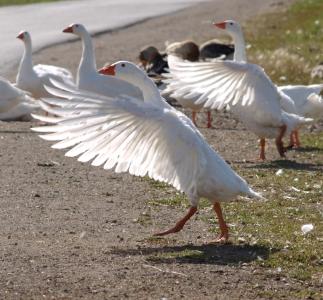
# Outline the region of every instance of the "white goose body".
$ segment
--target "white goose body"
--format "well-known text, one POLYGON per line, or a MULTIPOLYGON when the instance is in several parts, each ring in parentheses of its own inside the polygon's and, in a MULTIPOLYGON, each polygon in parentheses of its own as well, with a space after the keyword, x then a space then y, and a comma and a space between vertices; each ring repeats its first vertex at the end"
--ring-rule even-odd
POLYGON ((31 116, 30 114, 36 110, 39 106, 34 99, 29 96, 26 92, 21 90, 17 88, 5 79, 0 77, 0 120, 5 121, 11 121, 23 119, 24 120, 30 120, 31 116))
POLYGON ((82 41, 82 45, 83 49, 81 58, 77 74, 77 85, 79 89, 85 90, 97 93, 103 95, 111 97, 116 97, 123 94, 138 98, 142 98, 142 94, 138 88, 122 80, 116 78, 112 76, 104 76, 97 73, 97 69, 95 55, 92 40, 90 34, 82 24, 72 24, 62 31, 68 33, 72 33, 80 37, 82 41))
MULTIPOLYGON (((192 99, 195 97, 196 103, 210 109, 218 109, 229 108, 249 130, 253 132, 261 138, 274 138, 279 132, 281 126, 285 124, 287 119, 294 118, 294 115, 288 114, 281 109, 281 97, 275 86, 259 66, 243 62, 221 61, 206 63, 202 62, 198 63, 179 62, 176 60, 176 67, 171 69, 172 78, 169 84, 169 88, 174 90, 175 94, 192 99)), ((288 122, 288 131, 294 130, 290 126, 294 123, 288 122)), ((301 122, 302 118, 295 117, 296 120, 301 122)), ((174 57, 169 57, 170 61, 174 57)))
POLYGON ((32 54, 32 43, 31 38, 29 33, 25 31, 20 33, 17 37, 23 41, 25 47, 23 56, 21 60, 18 72, 16 79, 16 86, 19 88, 29 92, 33 95, 34 98, 48 97, 49 93, 45 89, 43 85, 52 86, 50 79, 53 79, 57 81, 64 82, 67 84, 74 85, 73 77, 71 73, 66 69, 50 65, 39 64, 35 66, 33 65, 32 54))
MULTIPOLYGON (((57 125, 34 128, 38 132, 51 133, 40 136, 46 140, 60 141, 52 146, 59 149, 71 148, 65 155, 72 157, 78 156, 78 160, 82 162, 92 161, 92 165, 97 166, 102 165, 106 169, 114 168, 116 172, 126 172, 138 176, 148 176, 153 179, 168 183, 187 195, 192 205, 189 214, 181 222, 182 226, 196 210, 200 197, 207 197, 216 207, 220 201, 232 201, 239 195, 262 198, 259 194, 255 193, 241 177, 233 171, 229 165, 211 148, 189 118, 169 105, 160 95, 152 80, 147 77, 143 71, 133 64, 128 62, 119 62, 109 67, 106 74, 110 74, 112 68, 116 76, 137 86, 142 90, 144 100, 123 95, 116 98, 100 96, 96 97, 84 91, 68 89, 64 91, 51 91, 57 96, 69 99, 51 99, 43 100, 42 107, 57 117, 50 117, 36 116, 40 120, 57 125), (54 109, 49 105, 55 105, 54 109)), ((163 235, 179 231, 183 227, 178 224, 171 230, 157 235, 163 235)), ((225 227, 222 222, 223 238, 227 239, 225 232, 225 227)))
POLYGON ((287 95, 292 99, 294 103, 296 108, 297 114, 307 117, 314 118, 319 118, 323 116, 323 102, 319 100, 322 98, 318 95, 323 91, 323 84, 314 84, 312 85, 293 85, 281 86, 277 88, 287 95))

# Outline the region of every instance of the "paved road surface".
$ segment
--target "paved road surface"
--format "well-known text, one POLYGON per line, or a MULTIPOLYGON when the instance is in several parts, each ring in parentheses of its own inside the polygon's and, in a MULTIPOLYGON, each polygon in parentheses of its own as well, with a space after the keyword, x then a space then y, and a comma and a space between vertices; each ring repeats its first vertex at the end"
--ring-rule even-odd
POLYGON ((101 0, 74 0, 72 1, 66 1, 50 3, 19 6, 15 6, 0 8, 0 30, 2 45, 0 49, 0 75, 5 74, 7 70, 19 61, 23 51, 23 46, 21 42, 15 38, 20 30, 29 30, 33 39, 34 52, 44 47, 63 42, 73 38, 71 35, 61 33, 62 29, 71 23, 77 22, 85 24, 92 33, 105 31, 126 26, 144 19, 153 17, 173 12, 206 0, 101 0))

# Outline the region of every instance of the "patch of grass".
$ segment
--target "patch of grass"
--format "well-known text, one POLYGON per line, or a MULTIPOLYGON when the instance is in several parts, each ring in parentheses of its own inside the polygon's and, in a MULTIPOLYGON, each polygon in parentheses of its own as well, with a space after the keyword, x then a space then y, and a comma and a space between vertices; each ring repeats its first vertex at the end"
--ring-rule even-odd
MULTIPOLYGON (((262 192, 268 201, 231 202, 223 204, 223 206, 227 221, 231 224, 231 239, 234 244, 247 244, 270 250, 268 257, 261 257, 249 263, 275 273, 278 269, 280 275, 291 277, 304 281, 319 282, 323 276, 322 269, 323 252, 321 247, 323 240, 323 206, 322 202, 323 179, 323 133, 301 134, 302 148, 297 152, 299 156, 296 161, 282 160, 247 166, 243 164, 235 166, 239 174, 248 179, 251 185, 258 191, 262 192), (315 226, 313 231, 305 235, 301 231, 301 226, 310 222, 315 226), (279 169, 283 170, 281 175, 275 174, 279 169)), ((198 252, 191 253, 191 249, 158 253, 149 260, 160 261, 172 259, 177 260, 185 258, 189 260, 208 261, 210 258, 198 252)), ((185 195, 177 193, 169 198, 150 200, 147 204, 154 206, 185 207, 189 205, 185 195)), ((213 211, 211 210, 200 213, 199 218, 210 226, 211 231, 218 231, 217 224, 213 211)), ((202 199, 199 208, 211 207, 209 201, 202 199)), ((165 243, 159 239, 151 243, 165 243)), ((305 294, 311 296, 311 292, 305 294)))
POLYGON ((150 184, 152 188, 159 189, 166 189, 170 187, 167 183, 156 181, 148 177, 144 177, 144 180, 149 182, 148 183, 150 184))
MULTIPOLYGON (((323 257, 322 245, 323 241, 323 205, 322 201, 323 187, 323 133, 301 135, 302 147, 298 152, 297 162, 281 161, 274 163, 267 163, 249 168, 238 166, 238 171, 243 177, 248 178, 251 184, 257 190, 263 190, 268 202, 254 201, 247 203, 230 203, 223 205, 229 223, 236 225, 231 228, 232 238, 236 244, 241 236, 246 243, 273 248, 281 250, 272 252, 267 259, 252 262, 272 271, 279 269, 282 275, 292 277, 319 285, 323 277, 322 265, 323 257), (313 231, 303 236, 301 230, 301 225, 311 223, 315 226, 313 231), (284 169, 281 176, 276 175, 277 169, 284 169)), ((252 46, 248 49, 248 60, 263 66, 268 75, 278 84, 302 84, 320 82, 320 80, 311 80, 310 75, 311 69, 323 61, 323 0, 301 0, 292 5, 286 12, 276 12, 255 19, 246 25, 246 42, 252 46)), ((295 298, 314 297, 318 295, 308 290, 299 294, 295 294, 295 298)), ((214 220, 206 219, 208 223, 215 224, 214 220)))
MULTIPOLYGON (((160 206, 179 207, 186 207, 186 208, 190 206, 189 200, 188 200, 186 195, 182 193, 177 192, 175 195, 171 195, 171 197, 169 198, 158 199, 148 200, 146 203, 149 205, 156 206, 160 206)), ((208 199, 201 199, 199 203, 199 209, 203 209, 209 207, 211 205, 208 199)))
POLYGON ((323 150, 323 135, 318 135, 306 134, 301 135, 302 147, 307 147, 312 149, 316 152, 322 152, 323 150))
MULTIPOLYGON (((323 187, 323 133, 303 135, 301 140, 305 148, 310 147, 315 150, 311 151, 312 158, 310 168, 307 163, 301 162, 308 153, 301 152, 297 162, 285 160, 249 166, 239 165, 237 170, 244 178, 248 178, 251 185, 258 191, 262 192, 268 201, 259 201, 223 203, 223 206, 227 221, 231 224, 231 239, 235 245, 242 241, 248 244, 280 250, 272 252, 265 260, 260 259, 251 263, 274 271, 279 269, 283 276, 288 276, 305 281, 313 281, 319 283, 323 276, 322 266, 323 258, 323 205, 322 201, 323 187), (314 224, 314 230, 304 236, 301 230, 301 226, 309 223, 314 224), (275 174, 279 169, 283 170, 281 175, 275 174), (312 165, 314 161, 321 162, 316 165, 312 165)), ((217 222, 214 218, 213 212, 209 212, 202 220, 211 225, 211 231, 218 231, 217 222)))
POLYGON ((295 2, 287 12, 277 12, 256 18, 248 24, 245 31, 247 43, 252 46, 248 51, 248 60, 263 66, 269 76, 278 84, 285 84, 289 83, 302 84, 311 82, 310 73, 311 69, 323 61, 323 1, 319 0, 304 0, 295 2))
POLYGON ((176 193, 176 194, 171 196, 170 198, 158 199, 151 200, 147 201, 148 206, 149 205, 156 206, 162 206, 179 207, 183 207, 181 206, 187 207, 188 203, 187 199, 185 195, 181 193, 176 193))
POLYGON ((166 238, 155 236, 151 236, 145 239, 141 241, 144 242, 145 242, 150 245, 167 246, 171 244, 177 243, 175 239, 166 238))
POLYGON ((150 214, 144 213, 145 214, 141 214, 136 220, 136 223, 138 223, 143 226, 148 226, 152 225, 152 221, 151 216, 150 214))
POLYGON ((0 6, 5 6, 18 5, 22 5, 34 3, 52 2, 63 1, 61 0, 0 0, 0 6))

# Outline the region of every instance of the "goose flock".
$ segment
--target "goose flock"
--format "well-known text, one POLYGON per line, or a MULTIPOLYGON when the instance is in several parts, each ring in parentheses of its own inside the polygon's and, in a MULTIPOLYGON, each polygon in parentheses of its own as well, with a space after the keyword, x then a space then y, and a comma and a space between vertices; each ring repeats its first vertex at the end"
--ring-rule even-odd
MULTIPOLYGON (((23 41, 25 49, 19 68, 15 85, 0 77, 0 120, 34 119, 44 122, 46 126, 33 127, 33 131, 39 132, 42 139, 55 142, 52 147, 56 149, 68 149, 65 155, 69 157, 76 157, 81 162, 90 162, 94 166, 101 166, 105 169, 114 169, 116 173, 127 172, 136 176, 146 176, 173 186, 177 190, 186 194, 190 202, 190 207, 186 215, 171 228, 154 234, 160 236, 180 231, 188 220, 196 213, 200 198, 207 198, 211 203, 219 222, 220 234, 213 242, 225 242, 229 239, 228 227, 223 216, 220 203, 234 200, 239 196, 262 199, 262 195, 254 191, 226 162, 207 142, 193 121, 166 101, 153 81, 142 68, 128 61, 122 61, 97 69, 93 44, 90 34, 82 24, 71 24, 62 32, 76 35, 81 38, 83 50, 75 82, 70 70, 49 65, 33 65, 31 35, 25 31, 16 36, 23 41)), ((265 160, 265 139, 274 139, 280 156, 284 157, 287 148, 283 143, 283 137, 290 135, 290 147, 299 146, 298 130, 302 125, 314 122, 323 115, 323 102, 320 95, 323 85, 299 86, 276 86, 260 66, 247 62, 244 38, 240 25, 236 21, 228 20, 214 24, 217 28, 225 31, 233 38, 234 52, 233 60, 214 59, 210 61, 188 61, 174 55, 168 55, 169 73, 165 74, 167 87, 164 93, 178 100, 179 103, 195 112, 205 108, 209 110, 228 110, 252 132, 260 138, 260 159, 265 160)))

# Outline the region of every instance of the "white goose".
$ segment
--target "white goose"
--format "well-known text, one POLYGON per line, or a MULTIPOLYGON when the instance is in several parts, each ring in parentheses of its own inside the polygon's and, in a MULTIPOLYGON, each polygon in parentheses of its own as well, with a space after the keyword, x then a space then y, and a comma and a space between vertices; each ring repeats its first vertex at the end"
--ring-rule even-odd
POLYGON ((161 96, 153 81, 140 69, 134 64, 123 61, 101 69, 102 73, 115 76, 139 87, 143 92, 144 100, 123 95, 115 98, 101 96, 95 97, 84 91, 75 91, 67 89, 63 91, 51 91, 60 97, 64 97, 68 99, 48 99, 42 100, 42 107, 57 117, 34 116, 40 120, 55 124, 32 129, 36 131, 50 133, 40 137, 48 141, 60 141, 51 147, 59 149, 71 148, 65 155, 71 157, 78 156, 78 160, 82 162, 92 161, 92 165, 97 166, 103 165, 105 169, 115 168, 115 172, 128 172, 133 175, 140 176, 148 176, 153 179, 170 184, 188 196, 191 206, 187 214, 171 229, 155 234, 160 236, 180 231, 188 220, 197 210, 200 197, 208 198, 213 205, 214 210, 218 217, 221 233, 216 242, 225 242, 228 238, 228 228, 224 220, 220 205, 220 201, 232 201, 239 195, 261 198, 259 194, 255 193, 241 177, 237 175, 225 161, 211 148, 197 129, 186 116, 169 105, 161 96))
POLYGON ((284 157, 285 147, 284 149, 282 139, 285 133, 289 133, 301 124, 312 121, 311 119, 306 119, 297 115, 285 112, 281 107, 282 105, 294 105, 290 99, 286 100, 287 96, 278 91, 276 87, 265 73, 262 68, 257 65, 246 62, 245 44, 241 28, 238 23, 231 21, 220 22, 214 25, 225 30, 232 36, 235 46, 234 61, 224 61, 202 62, 191 63, 185 62, 175 62, 170 64, 171 78, 169 88, 175 91, 176 94, 189 98, 197 97, 196 104, 203 104, 204 108, 217 109, 229 108, 248 129, 260 137, 260 159, 265 160, 265 138, 275 138, 276 145, 280 156, 284 157), (288 104, 284 102, 288 100, 288 104))
POLYGON ((16 86, 21 89, 30 92, 34 98, 48 97, 49 93, 45 90, 44 85, 51 86, 50 79, 54 79, 57 81, 64 82, 71 85, 74 85, 73 78, 72 74, 66 69, 59 67, 48 65, 39 64, 35 66, 33 65, 32 54, 32 43, 30 34, 26 31, 22 31, 24 32, 20 32, 17 38, 23 40, 25 48, 23 56, 21 60, 18 72, 16 79, 16 86))
POLYGON ((80 37, 82 41, 83 50, 77 74, 77 84, 78 88, 111 97, 115 97, 121 94, 125 94, 133 97, 142 98, 142 95, 139 89, 131 84, 119 79, 109 76, 104 76, 97 73, 97 69, 94 50, 91 37, 89 33, 86 29, 82 24, 72 24, 63 30, 64 33, 72 33, 80 37))
MULTIPOLYGON (((319 95, 323 89, 323 84, 314 84, 312 85, 292 85, 282 86, 278 87, 279 90, 290 97, 293 101, 295 105, 296 113, 302 116, 317 119, 323 116, 323 105, 321 97, 319 95)), ((291 135, 291 139, 290 146, 300 147, 300 144, 298 130, 296 129, 291 135)), ((285 111, 294 113, 294 112, 287 109, 285 111)))
POLYGON ((27 120, 25 121, 32 119, 30 114, 40 107, 38 103, 25 92, 17 88, 13 85, 7 80, 1 77, 0 78, 0 120, 4 121, 27 120))

